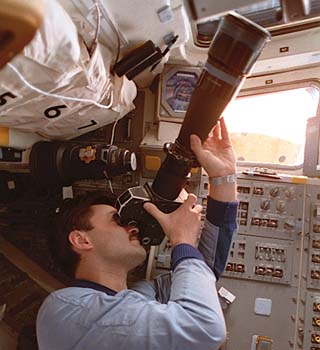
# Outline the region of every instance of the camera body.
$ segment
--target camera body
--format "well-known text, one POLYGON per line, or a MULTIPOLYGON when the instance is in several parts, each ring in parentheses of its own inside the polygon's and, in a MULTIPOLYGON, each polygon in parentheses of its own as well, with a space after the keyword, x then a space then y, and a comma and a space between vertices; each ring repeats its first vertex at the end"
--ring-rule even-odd
POLYGON ((120 224, 123 226, 136 226, 139 230, 139 238, 142 245, 159 245, 162 241, 165 235, 159 223, 149 214, 144 210, 143 205, 146 202, 151 202, 157 206, 162 212, 169 213, 177 209, 181 204, 181 203, 168 200, 161 198, 153 192, 148 183, 144 185, 130 188, 117 198, 115 206, 118 211, 120 219, 120 224))

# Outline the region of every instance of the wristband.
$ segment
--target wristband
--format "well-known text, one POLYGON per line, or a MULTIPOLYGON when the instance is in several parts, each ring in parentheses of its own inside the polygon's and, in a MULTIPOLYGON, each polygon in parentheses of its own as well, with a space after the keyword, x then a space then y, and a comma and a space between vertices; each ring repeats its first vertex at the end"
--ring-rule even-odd
POLYGON ((223 184, 234 183, 236 182, 237 176, 236 174, 230 174, 232 175, 227 175, 219 177, 209 177, 209 184, 215 186, 223 184))

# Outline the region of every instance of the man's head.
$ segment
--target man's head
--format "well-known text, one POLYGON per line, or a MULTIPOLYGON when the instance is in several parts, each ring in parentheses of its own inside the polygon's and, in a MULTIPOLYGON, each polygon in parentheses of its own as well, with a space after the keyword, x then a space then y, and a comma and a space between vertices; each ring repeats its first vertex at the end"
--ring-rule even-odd
POLYGON ((137 235, 139 231, 135 228, 119 226, 117 212, 113 206, 114 200, 101 195, 101 193, 90 193, 90 194, 79 196, 73 199, 65 200, 57 215, 56 229, 53 233, 51 248, 53 255, 69 276, 74 277, 80 262, 84 265, 87 261, 120 267, 129 270, 142 263, 146 256, 145 249, 141 246, 137 235))

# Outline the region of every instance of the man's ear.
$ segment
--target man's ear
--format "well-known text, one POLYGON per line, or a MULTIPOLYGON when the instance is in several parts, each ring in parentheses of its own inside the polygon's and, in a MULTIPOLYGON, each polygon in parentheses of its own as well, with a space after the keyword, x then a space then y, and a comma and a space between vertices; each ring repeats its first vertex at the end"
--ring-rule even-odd
POLYGON ((91 242, 85 231, 75 230, 74 230, 70 232, 69 237, 68 237, 72 247, 78 250, 85 250, 87 251, 92 249, 92 247, 93 247, 91 242))

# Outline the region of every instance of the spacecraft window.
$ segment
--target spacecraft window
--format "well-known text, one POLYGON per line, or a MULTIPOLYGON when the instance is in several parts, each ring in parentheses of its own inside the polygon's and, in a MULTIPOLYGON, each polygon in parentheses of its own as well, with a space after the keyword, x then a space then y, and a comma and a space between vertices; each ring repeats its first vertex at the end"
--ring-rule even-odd
MULTIPOLYGON (((282 11, 281 4, 280 0, 259 0, 261 2, 245 6, 235 9, 235 11, 251 20, 256 23, 266 28, 277 25, 283 23, 282 16, 282 11)), ((202 21, 196 24, 193 30, 193 34, 195 45, 202 47, 209 47, 212 39, 216 32, 219 24, 220 16, 214 16, 206 21, 202 21)), ((201 5, 196 5, 197 8, 201 5)))
POLYGON ((308 86, 299 88, 240 97, 231 102, 223 113, 230 132, 239 164, 265 165, 266 164, 281 168, 303 167, 304 149, 306 138, 306 128, 308 119, 317 115, 317 111, 319 100, 319 89, 315 86, 308 86))
MULTIPOLYGON (((277 28, 285 27, 289 19, 290 17, 290 22, 295 22, 298 24, 301 19, 296 13, 296 9, 299 4, 289 7, 287 4, 285 10, 281 4, 286 3, 281 0, 261 0, 252 4, 243 6, 235 9, 235 11, 252 21, 261 26, 268 29, 275 36, 277 28), (290 8, 289 18, 285 14, 288 10, 290 8)), ((198 2, 194 0, 193 5, 199 17, 199 21, 192 26, 193 39, 196 46, 203 47, 209 47, 212 39, 216 33, 219 23, 220 17, 216 15, 214 3, 213 1, 207 1, 208 5, 205 9, 202 2, 198 2)), ((307 20, 307 19, 317 25, 317 21, 320 14, 320 0, 309 0, 304 11, 303 20, 307 20)))

